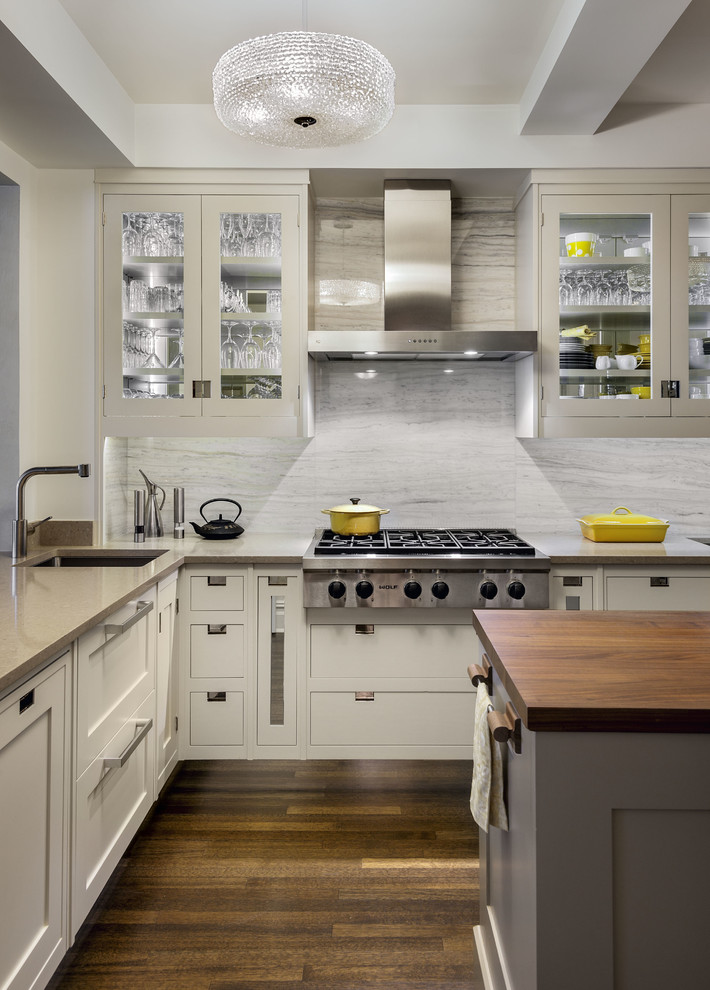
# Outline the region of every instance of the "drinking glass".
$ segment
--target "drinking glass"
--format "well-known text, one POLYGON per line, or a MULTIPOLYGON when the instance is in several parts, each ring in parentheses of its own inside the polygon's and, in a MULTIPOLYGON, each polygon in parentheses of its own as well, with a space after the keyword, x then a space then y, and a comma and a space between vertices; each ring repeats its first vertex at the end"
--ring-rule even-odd
POLYGON ((156 331, 152 329, 146 331, 150 345, 150 352, 143 362, 142 366, 146 368, 164 368, 164 365, 156 353, 155 343, 156 331))
POLYGON ((233 340, 231 333, 233 327, 238 324, 231 322, 227 322, 222 325, 227 327, 227 338, 221 343, 221 368, 237 368, 242 366, 241 361, 242 353, 238 343, 233 340))
POLYGON ((137 225, 137 215, 134 213, 123 213, 123 220, 122 245, 122 253, 124 257, 133 257, 140 253, 141 238, 137 225))
POLYGON ((169 368, 184 368, 183 338, 184 334, 182 330, 179 332, 178 343, 178 352, 169 364, 169 368))

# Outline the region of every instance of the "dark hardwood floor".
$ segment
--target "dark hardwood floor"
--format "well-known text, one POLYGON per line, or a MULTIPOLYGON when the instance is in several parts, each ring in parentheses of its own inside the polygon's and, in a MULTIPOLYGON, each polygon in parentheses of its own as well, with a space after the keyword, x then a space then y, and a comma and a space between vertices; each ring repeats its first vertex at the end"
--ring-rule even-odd
POLYGON ((387 988, 398 990, 481 990, 482 984, 471 933, 478 916, 478 838, 469 808, 470 766, 466 761, 214 761, 182 763, 157 807, 132 844, 51 982, 50 990, 332 990, 387 988))

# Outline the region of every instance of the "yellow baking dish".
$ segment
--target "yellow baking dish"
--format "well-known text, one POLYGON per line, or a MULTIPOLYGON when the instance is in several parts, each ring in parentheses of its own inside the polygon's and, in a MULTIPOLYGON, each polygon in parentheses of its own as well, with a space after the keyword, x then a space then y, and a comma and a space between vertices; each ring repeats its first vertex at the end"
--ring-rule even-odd
POLYGON ((595 542, 663 542, 669 525, 668 521, 632 512, 624 506, 619 506, 610 513, 588 515, 578 519, 584 537, 595 542))

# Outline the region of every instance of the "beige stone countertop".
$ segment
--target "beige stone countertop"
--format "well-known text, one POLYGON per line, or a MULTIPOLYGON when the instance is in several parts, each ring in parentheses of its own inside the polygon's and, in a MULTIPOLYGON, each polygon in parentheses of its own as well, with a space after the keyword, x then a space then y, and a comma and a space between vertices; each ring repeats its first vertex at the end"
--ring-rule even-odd
POLYGON ((627 565, 652 564, 661 561, 669 565, 710 565, 710 547, 687 537, 676 536, 659 543, 643 543, 637 542, 619 543, 613 542, 599 543, 584 538, 581 533, 555 534, 519 531, 518 535, 551 558, 552 564, 627 565))
MULTIPOLYGON (((104 545, 107 551, 126 549, 141 551, 166 550, 158 558, 140 567, 33 567, 24 562, 13 566, 9 554, 0 555, 0 696, 13 685, 25 679, 85 631, 186 563, 298 564, 313 535, 301 537, 285 534, 246 534, 235 540, 208 540, 191 536, 179 541, 166 537, 139 544, 119 542, 104 545)), ((59 548, 43 547, 27 558, 27 563, 53 557, 59 548)), ((73 555, 95 551, 96 547, 71 547, 66 550, 73 555)))

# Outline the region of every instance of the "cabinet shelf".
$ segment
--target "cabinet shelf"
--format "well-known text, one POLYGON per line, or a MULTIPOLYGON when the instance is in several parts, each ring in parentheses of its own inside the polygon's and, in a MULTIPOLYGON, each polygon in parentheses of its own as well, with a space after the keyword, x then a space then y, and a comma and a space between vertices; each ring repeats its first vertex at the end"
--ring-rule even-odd
POLYGON ((260 367, 252 369, 243 369, 221 368, 221 375, 223 379, 230 378, 236 379, 243 378, 251 378, 256 376, 263 377, 281 377, 282 373, 281 369, 265 368, 260 367))
MULTIPOLYGON (((561 379, 567 380, 571 378, 620 378, 624 379, 629 378, 649 378, 651 369, 646 369, 640 368, 632 370, 609 369, 581 368, 579 369, 560 369, 559 375, 561 379)), ((710 374, 710 369, 707 373, 710 374)))
POLYGON ((123 378, 139 379, 143 381, 170 382, 182 382, 184 377, 183 373, 183 369, 169 368, 123 368, 123 378))
POLYGON ((221 257, 221 263, 222 275, 237 276, 241 275, 276 278, 280 277, 282 269, 281 257, 260 258, 256 257, 221 257))
POLYGON ((260 323, 269 322, 281 323, 281 312, 257 312, 253 311, 241 312, 225 312, 220 312, 220 322, 234 322, 238 323, 243 322, 245 323, 252 322, 260 323))
POLYGON ((123 257, 123 274, 131 278, 142 278, 146 276, 157 276, 171 278, 177 278, 182 276, 184 269, 184 257, 165 257, 161 258, 153 257, 123 257))
POLYGON ((565 269, 571 269, 589 267, 624 268, 628 268, 640 265, 650 266, 650 256, 626 257, 581 257, 577 258, 565 256, 560 257, 560 258, 560 268, 565 269))
POLYGON ((123 317, 124 321, 143 324, 149 324, 152 328, 181 329, 184 321, 182 312, 173 313, 133 312, 124 312, 123 317))

